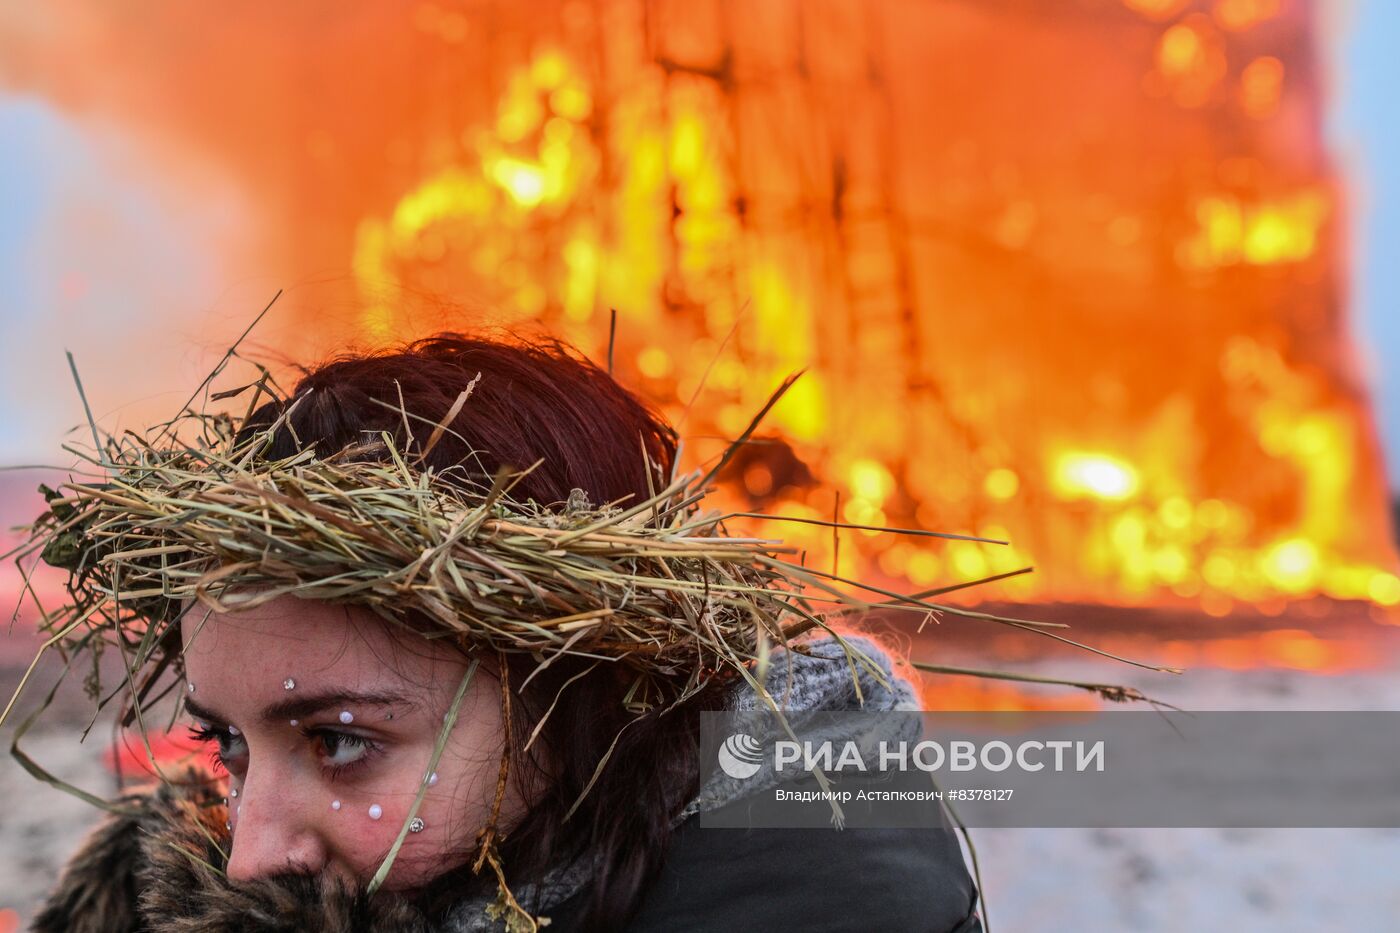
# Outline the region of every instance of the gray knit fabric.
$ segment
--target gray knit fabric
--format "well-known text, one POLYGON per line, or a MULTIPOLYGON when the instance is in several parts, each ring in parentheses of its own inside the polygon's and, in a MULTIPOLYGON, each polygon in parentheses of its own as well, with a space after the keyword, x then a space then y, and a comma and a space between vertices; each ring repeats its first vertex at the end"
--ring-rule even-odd
MULTIPOLYGON (((765 685, 782 709, 789 712, 919 710, 918 696, 911 684, 893 673, 889 656, 870 640, 856 636, 844 636, 847 644, 859 650, 874 666, 848 660, 846 649, 833 637, 805 643, 809 654, 780 650, 773 654, 765 685)), ((675 820, 676 825, 695 814, 708 811, 769 788, 779 783, 769 763, 755 776, 738 781, 717 770, 675 820)), ((555 871, 538 886, 526 885, 515 892, 518 899, 527 904, 539 896, 539 909, 547 915, 549 909, 577 893, 594 873, 592 863, 583 858, 566 870, 555 871)), ((864 753, 872 753, 878 740, 918 740, 920 725, 917 717, 893 717, 889 725, 872 731, 867 723, 859 732, 844 733, 840 728, 804 731, 804 738, 857 741, 864 753)), ((453 910, 442 933, 478 933, 503 930, 503 923, 491 919, 486 912, 489 900, 478 898, 464 901, 453 910)), ((756 692, 746 682, 737 688, 729 707, 743 712, 768 708, 756 692)))
MULTIPOLYGON (((889 657, 868 639, 846 636, 846 642, 872 662, 879 675, 855 655, 849 659, 843 646, 833 637, 810 643, 810 656, 785 651, 775 655, 765 686, 783 711, 796 714, 817 712, 915 710, 920 708, 914 688, 892 671, 889 657)), ((863 756, 874 757, 880 741, 918 740, 919 723, 916 717, 894 717, 884 720, 827 723, 823 721, 803 723, 802 738, 813 743, 855 741, 863 756)), ((697 795, 680 813, 677 822, 773 787, 780 782, 771 761, 765 760, 756 775, 736 780, 717 769, 697 795)), ((768 707, 753 689, 747 686, 737 693, 731 708, 741 711, 763 710, 768 707)), ((770 729, 775 733, 781 728, 775 722, 770 729)))

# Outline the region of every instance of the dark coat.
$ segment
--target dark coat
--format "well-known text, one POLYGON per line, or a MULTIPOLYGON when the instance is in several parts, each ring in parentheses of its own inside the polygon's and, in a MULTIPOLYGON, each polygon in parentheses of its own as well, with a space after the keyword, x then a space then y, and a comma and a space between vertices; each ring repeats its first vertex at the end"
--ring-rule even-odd
MULTIPOLYGON (((942 830, 871 829, 834 831, 701 829, 693 818, 679 827, 661 874, 644 897, 629 931, 644 933, 681 930, 733 932, 755 930, 850 931, 882 930, 981 933, 973 886, 953 833, 942 830)), ((384 893, 374 898, 306 878, 231 885, 213 866, 222 864, 226 813, 217 788, 192 784, 122 799, 131 814, 111 816, 97 829, 70 862, 32 928, 37 933, 305 933, 445 932, 452 928, 434 924, 409 902, 384 893)), ((567 933, 587 891, 549 911, 548 933, 567 933)))

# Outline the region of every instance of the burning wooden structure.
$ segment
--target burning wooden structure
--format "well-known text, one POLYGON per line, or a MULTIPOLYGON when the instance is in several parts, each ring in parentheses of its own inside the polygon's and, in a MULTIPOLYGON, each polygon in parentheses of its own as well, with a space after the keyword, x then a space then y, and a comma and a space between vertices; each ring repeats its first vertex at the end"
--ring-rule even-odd
MULTIPOLYGON (((841 518, 1009 539, 1008 548, 857 533, 841 540, 841 570, 934 587, 1034 564, 1038 571, 978 590, 978 598, 1192 604, 1222 615, 1238 601, 1275 605, 1313 594, 1397 605, 1400 592, 1380 455, 1347 330, 1345 193, 1322 139, 1327 77, 1313 0, 881 0, 540 0, 483 2, 403 6, 263 5, 215 22, 202 7, 166 10, 159 22, 113 9, 66 11, 82 25, 44 40, 59 57, 11 57, 9 83, 41 89, 60 106, 111 113, 148 133, 168 159, 208 160, 239 183, 256 217, 256 264, 297 284, 321 269, 342 277, 282 322, 289 353, 323 351, 340 340, 384 341, 423 333, 422 296, 438 294, 495 309, 492 321, 539 323, 603 357, 610 309, 617 309, 616 371, 679 420, 697 458, 738 433, 786 374, 807 367, 729 479, 731 502, 804 518, 841 518)), ((808 544, 810 560, 831 564, 830 532, 787 524, 766 530, 808 544)))

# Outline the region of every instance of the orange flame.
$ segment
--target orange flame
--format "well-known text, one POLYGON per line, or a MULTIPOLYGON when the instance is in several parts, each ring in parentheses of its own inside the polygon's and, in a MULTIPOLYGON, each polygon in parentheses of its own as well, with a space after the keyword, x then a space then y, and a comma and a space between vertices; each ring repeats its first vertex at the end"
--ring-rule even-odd
MULTIPOLYGON (((938 587, 1036 564, 1038 571, 964 593, 963 597, 1189 604, 1221 616, 1235 604, 1324 596, 1400 606, 1400 587, 1377 445, 1341 307, 1343 200, 1321 138, 1322 93, 1309 4, 1256 0, 1125 0, 1094 15, 1046 19, 1028 5, 831 2, 816 16, 799 0, 765 3, 543 2, 524 5, 422 3, 404 20, 368 7, 312 42, 291 8, 273 4, 239 23, 180 20, 182 42, 150 43, 145 81, 111 68, 146 22, 84 7, 80 30, 56 51, 37 39, 10 59, 19 80, 61 99, 166 121, 152 137, 200 139, 264 195, 270 271, 353 269, 356 334, 375 342, 422 333, 402 299, 420 293, 460 296, 499 309, 502 323, 541 323, 599 358, 607 353, 608 309, 618 310, 617 374, 684 424, 691 463, 710 456, 744 428, 784 376, 807 368, 726 478, 724 501, 794 517, 831 519, 861 524, 910 526, 1012 541, 1007 547, 850 531, 841 536, 838 570, 938 587), (247 131, 258 122, 307 130, 270 148, 247 131), (245 49, 267 46, 266 63, 249 69, 245 49)), ((764 527, 801 545, 825 567, 837 558, 831 534, 809 526, 764 527)), ((324 309, 312 309, 288 331, 285 352, 312 355, 324 309)))
MULTIPOLYGON (((1370 561, 1359 551, 1349 512, 1359 468, 1360 412, 1317 373, 1301 371, 1257 335, 1228 338, 1218 359, 1223 381, 1258 449, 1252 467, 1274 472, 1273 484, 1296 491, 1271 514, 1247 494, 1219 495, 1198 468, 1202 399, 1180 394, 1163 399, 1155 414, 1133 428, 1106 435, 1089 424, 1065 424, 1036 456, 989 466, 960 484, 947 484, 943 464, 929 463, 915 474, 931 495, 910 496, 907 458, 884 443, 865 456, 843 443, 820 444, 839 407, 896 434, 889 409, 909 401, 881 396, 878 381, 851 381, 838 360, 807 375, 770 418, 769 427, 793 448, 826 447, 815 459, 842 494, 840 519, 859 524, 921 524, 966 534, 1010 538, 1046 519, 1059 526, 1043 553, 957 542, 936 551, 915 540, 881 540, 872 532, 858 532, 843 558, 842 571, 878 570, 924 586, 1006 572, 1037 559, 1053 573, 1005 581, 999 591, 1013 598, 1068 597, 1147 601, 1178 596, 1223 613, 1231 601, 1317 594, 1396 605, 1400 596, 1392 555, 1374 534, 1370 561), (966 497, 962 521, 948 527, 947 493, 953 487, 966 497), (844 404, 829 397, 836 384, 844 404)), ((734 436, 781 374, 817 359, 818 310, 832 306, 813 297, 810 276, 781 244, 744 234, 732 169, 722 158, 728 132, 721 97, 701 83, 670 88, 663 70, 645 71, 613 107, 615 140, 602 147, 588 126, 594 91, 565 52, 546 46, 509 78, 494 129, 474 137, 475 159, 406 193, 390 216, 361 224, 355 263, 370 293, 414 275, 424 243, 441 236, 463 250, 460 264, 498 277, 496 300, 527 318, 555 306, 582 341, 598 348, 594 318, 605 301, 620 308, 629 368, 651 384, 673 386, 676 412, 710 366, 706 391, 724 399, 713 419, 717 432, 734 436), (747 303, 746 352, 715 353, 741 302, 747 303), (553 258, 532 257, 519 234, 545 224, 560 247, 553 258), (670 326, 655 303, 681 293, 688 297, 686 322, 670 326), (677 213, 673 257, 661 253, 668 196, 677 213), (621 152, 612 190, 600 190, 600 165, 621 152), (734 273, 730 295, 715 287, 724 273, 734 273), (733 254, 739 242, 752 253, 740 265, 733 254)), ((1314 186, 1270 200, 1203 194, 1194 206, 1198 227, 1176 246, 1176 259, 1186 270, 1299 264, 1314 257, 1331 205, 1326 189, 1314 186)), ((759 461, 741 476, 742 491, 788 516, 822 518, 831 493, 776 487, 771 468, 759 461)), ((1202 67, 1202 48, 1177 25, 1163 34, 1158 66, 1180 72, 1202 67)), ((786 526, 820 561, 832 557, 824 537, 786 526)), ((365 325, 377 334, 392 312, 373 307, 365 325)), ((896 331, 868 335, 887 354, 896 331)))

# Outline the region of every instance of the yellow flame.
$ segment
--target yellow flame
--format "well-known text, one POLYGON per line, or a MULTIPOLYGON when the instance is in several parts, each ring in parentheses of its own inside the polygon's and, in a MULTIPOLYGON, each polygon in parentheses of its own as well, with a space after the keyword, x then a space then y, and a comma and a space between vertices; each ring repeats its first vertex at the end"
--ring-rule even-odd
POLYGON ((1057 459, 1053 473, 1053 486, 1064 499, 1095 498, 1112 501, 1120 501, 1132 497, 1138 488, 1138 474, 1130 463, 1110 455, 1097 453, 1069 452, 1062 455, 1057 459))
MULTIPOLYGON (((828 319, 833 299, 799 271, 803 257, 776 239, 750 235, 734 206, 742 194, 725 159, 728 119, 722 94, 697 82, 640 81, 608 105, 606 142, 588 122, 602 99, 564 55, 546 48, 508 79, 492 120, 463 134, 459 164, 429 174, 402 195, 392 210, 358 225, 353 263, 365 295, 365 335, 391 337, 398 319, 378 289, 412 279, 447 253, 453 273, 479 276, 464 286, 493 285, 488 301, 525 319, 552 312, 551 324, 588 351, 600 351, 598 309, 619 309, 619 364, 685 401, 704 381, 705 413, 689 420, 696 433, 737 436, 780 380, 801 367, 809 369, 765 420, 824 481, 845 482, 842 519, 861 524, 907 523, 902 511, 912 499, 922 527, 1002 539, 1044 533, 1036 547, 1066 547, 1053 588, 1038 574, 998 583, 995 597, 1194 599, 1208 614, 1226 615, 1236 603, 1320 593, 1400 606, 1400 576, 1362 560, 1342 521, 1362 463, 1356 413, 1257 341, 1233 343, 1220 368, 1262 457, 1279 462, 1268 478, 1281 486, 1274 515, 1236 490, 1210 487, 1199 475, 1202 399, 1173 397, 1136 432, 1016 450, 990 444, 977 452, 982 465, 943 469, 935 447, 918 448, 923 429, 906 426, 896 377, 863 370, 862 458, 819 460, 840 409, 827 396, 853 386, 835 367, 816 367, 833 332, 828 319), (1047 495, 1096 503, 1092 510, 1058 507, 1047 495), (970 514, 993 521, 980 529, 951 527, 970 514), (724 336, 737 324, 737 338, 719 352, 724 336), (1044 470, 1021 468, 1042 455, 1044 470)), ((1298 262, 1314 255, 1331 202, 1325 189, 1305 189, 1255 200, 1217 193, 1194 203, 1196 230, 1178 246, 1178 261, 1193 269, 1298 262)), ((1018 548, 896 539, 870 532, 855 536, 841 554, 842 572, 855 573, 863 560, 923 587, 1013 570, 1038 561, 1018 548)), ((1217 81, 1219 29, 1194 15, 1164 34, 1157 63, 1180 100, 1198 100, 1217 81)), ((777 496, 774 513, 831 519, 829 486, 806 502, 807 490, 783 483, 780 463, 759 461, 745 465, 740 485, 751 497, 777 496)), ((1283 73, 1267 59, 1255 59, 1240 74, 1241 105, 1256 116, 1276 105, 1283 73)), ((997 234, 1005 245, 1021 244, 1040 216, 1029 199, 1003 215, 997 234)), ((789 527, 782 534, 818 564, 829 561, 829 530, 789 527)), ((885 321, 862 321, 860 339, 897 360, 900 333, 885 321)), ((1147 235, 1149 217, 1115 220, 1116 238, 1129 245, 1147 235)), ((1172 0, 1137 0, 1128 4, 1146 15, 1185 6, 1172 0)), ((958 402, 983 415, 996 400, 969 390, 958 402)))
POLYGON ((639 371, 651 378, 658 379, 666 376, 671 372, 672 364, 670 356, 665 349, 655 346, 649 346, 642 349, 637 356, 637 366, 639 371))
POLYGON ((1238 264, 1265 265, 1300 261, 1312 255, 1316 247, 1319 230, 1329 211, 1329 200, 1321 191, 1306 190, 1284 199, 1248 205, 1233 197, 1221 196, 1203 198, 1196 205, 1197 232, 1182 245, 1179 255, 1184 264, 1198 268, 1213 268, 1238 264))
POLYGON ((1367 595, 1375 602, 1384 606, 1393 606, 1400 605, 1400 578, 1393 574, 1383 572, 1374 574, 1369 581, 1367 595))
POLYGON ((1188 25, 1180 24, 1169 28, 1160 39, 1158 49, 1158 64, 1164 73, 1170 76, 1181 76, 1204 67, 1205 46, 1199 31, 1188 25))
POLYGON ((1159 39, 1156 54, 1157 73, 1170 90, 1174 100, 1183 107, 1199 107, 1210 101, 1227 72, 1227 61, 1223 39, 1208 17, 1198 13, 1189 16, 1164 31, 1159 39))
POLYGON ((491 177, 519 204, 526 207, 533 207, 543 199, 546 189, 546 180, 542 167, 513 158, 499 158, 490 167, 491 177))
POLYGON ((1012 469, 1000 467, 989 472, 984 481, 984 488, 988 496, 999 501, 1009 500, 1015 496, 1019 488, 1020 482, 1018 475, 1012 469))
POLYGON ((866 499, 878 505, 894 490, 894 479, 885 465, 871 459, 861 459, 852 464, 849 474, 849 484, 853 494, 866 499))
POLYGON ((1300 593, 1306 591, 1314 584, 1318 565, 1318 551, 1311 541, 1301 538, 1290 538, 1274 545, 1265 551, 1262 560, 1264 573, 1270 582, 1286 593, 1300 593))

